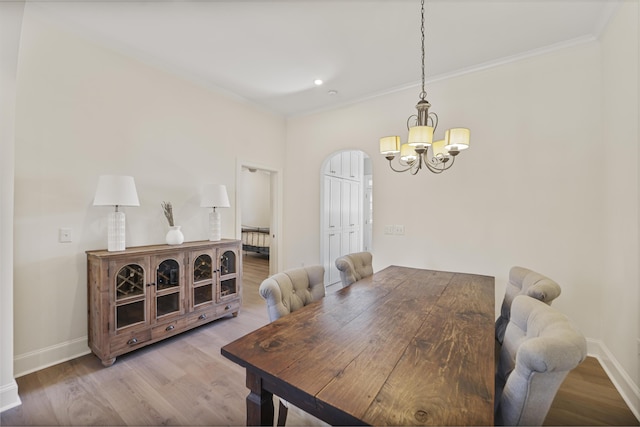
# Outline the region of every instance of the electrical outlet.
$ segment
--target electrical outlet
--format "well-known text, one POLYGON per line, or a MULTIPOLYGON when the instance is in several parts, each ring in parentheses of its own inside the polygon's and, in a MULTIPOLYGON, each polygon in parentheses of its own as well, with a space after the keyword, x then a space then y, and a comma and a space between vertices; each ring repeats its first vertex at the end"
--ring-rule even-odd
POLYGON ((386 235, 390 235, 394 234, 394 226, 392 225, 385 225, 384 230, 384 234, 386 235))
POLYGON ((60 228, 59 231, 59 242, 61 243, 65 243, 72 242, 72 229, 70 228, 60 228))

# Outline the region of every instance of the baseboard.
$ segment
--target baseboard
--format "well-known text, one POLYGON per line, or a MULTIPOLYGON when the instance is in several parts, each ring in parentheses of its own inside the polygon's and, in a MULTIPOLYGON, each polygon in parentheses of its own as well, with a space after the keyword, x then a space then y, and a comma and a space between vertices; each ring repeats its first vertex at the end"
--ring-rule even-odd
POLYGON ((602 341, 593 339, 587 339, 588 351, 589 355, 597 358, 614 385, 633 413, 636 418, 640 420, 640 390, 635 383, 602 341))
POLYGON ((81 356, 90 353, 87 337, 84 337, 68 341, 42 349, 15 356, 14 361, 14 374, 16 378, 81 356))
POLYGON ((9 384, 4 385, 0 387, 0 412, 3 412, 14 407, 21 405, 21 400, 18 394, 18 387, 16 381, 12 380, 9 384))

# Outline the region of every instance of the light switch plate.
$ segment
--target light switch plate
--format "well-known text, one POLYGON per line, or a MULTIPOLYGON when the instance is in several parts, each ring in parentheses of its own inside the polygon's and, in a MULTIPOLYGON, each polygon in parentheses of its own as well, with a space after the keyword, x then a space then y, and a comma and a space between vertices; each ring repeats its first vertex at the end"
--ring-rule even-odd
POLYGON ((404 225, 394 225, 394 233, 392 234, 399 235, 403 235, 405 234, 405 230, 404 225))
POLYGON ((60 228, 59 231, 59 242, 61 243, 65 243, 72 242, 72 229, 70 228, 60 228))

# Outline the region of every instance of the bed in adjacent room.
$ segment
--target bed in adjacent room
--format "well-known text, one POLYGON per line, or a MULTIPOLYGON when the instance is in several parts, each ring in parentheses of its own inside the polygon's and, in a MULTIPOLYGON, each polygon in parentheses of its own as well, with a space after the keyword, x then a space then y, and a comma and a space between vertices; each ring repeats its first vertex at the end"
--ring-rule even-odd
POLYGON ((266 228, 247 226, 242 225, 242 242, 243 250, 249 252, 253 252, 266 255, 269 255, 270 241, 270 232, 269 228, 266 228))

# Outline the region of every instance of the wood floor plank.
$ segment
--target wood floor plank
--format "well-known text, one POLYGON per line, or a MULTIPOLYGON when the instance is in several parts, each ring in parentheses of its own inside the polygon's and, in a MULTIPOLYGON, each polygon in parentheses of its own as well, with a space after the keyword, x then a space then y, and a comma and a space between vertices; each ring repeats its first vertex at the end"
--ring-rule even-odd
MULTIPOLYGON (((0 413, 0 426, 52 425, 137 425, 141 426, 172 425, 244 425, 246 420, 245 401, 248 391, 245 385, 245 371, 219 354, 222 346, 268 323, 266 305, 258 293, 259 284, 268 274, 268 258, 248 253, 243 256, 243 304, 238 317, 227 317, 128 354, 119 357, 113 366, 105 368, 94 355, 88 355, 17 378, 22 405, 0 413)), ((545 424, 550 425, 639 425, 596 359, 590 358, 570 374, 558 393, 545 424)), ((288 425, 311 426, 326 426, 321 421, 294 407, 290 407, 287 420, 288 425)))

